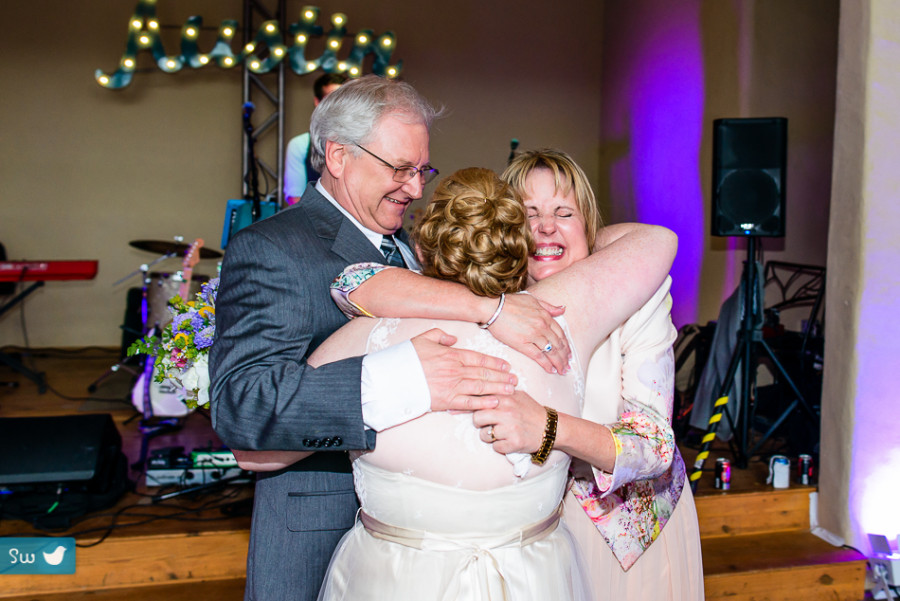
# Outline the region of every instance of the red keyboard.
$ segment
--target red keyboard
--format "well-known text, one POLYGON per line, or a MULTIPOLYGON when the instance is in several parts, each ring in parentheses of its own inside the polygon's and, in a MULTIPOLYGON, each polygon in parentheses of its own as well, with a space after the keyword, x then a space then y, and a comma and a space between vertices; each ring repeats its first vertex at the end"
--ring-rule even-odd
POLYGON ((85 280, 92 279, 97 275, 98 265, 98 260, 58 260, 54 261, 0 261, 0 282, 38 281, 59 280, 85 280))

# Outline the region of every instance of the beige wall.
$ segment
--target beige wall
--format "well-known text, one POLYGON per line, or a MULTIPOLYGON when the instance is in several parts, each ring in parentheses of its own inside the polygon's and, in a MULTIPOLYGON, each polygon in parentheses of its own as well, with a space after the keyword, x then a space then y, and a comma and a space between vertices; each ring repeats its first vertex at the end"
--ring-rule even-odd
MULTIPOLYGON (((33 347, 118 344, 127 288, 138 284, 137 277, 115 287, 113 283, 155 257, 127 245, 130 240, 204 237, 208 246, 219 248, 225 200, 240 196, 240 74, 212 67, 170 75, 155 71, 138 74, 128 89, 108 91, 93 82, 94 69, 113 70, 124 48, 127 21, 137 1, 73 3, 56 0, 36 0, 6 5, 0 29, 0 77, 4 83, 0 109, 0 239, 12 259, 99 259, 101 273, 92 282, 51 282, 25 302, 28 341, 33 347)), ((395 30, 398 42, 395 58, 404 60, 404 77, 433 101, 447 105, 449 115, 434 127, 431 159, 445 174, 470 164, 502 169, 513 137, 524 147, 559 146, 574 154, 595 184, 607 211, 632 201, 609 193, 601 134, 601 108, 611 90, 601 92, 605 32, 617 28, 603 13, 623 10, 624 3, 570 2, 553 5, 538 1, 397 3, 397 10, 362 0, 322 6, 322 19, 339 10, 348 16, 350 29, 395 30)), ((778 113, 791 118, 787 239, 765 244, 767 255, 789 260, 824 264, 828 190, 834 70, 837 0, 737 1, 684 0, 700 21, 705 97, 698 174, 702 215, 709 213, 710 120, 717 117, 778 113)), ((726 251, 728 242, 703 235, 697 306, 689 311, 700 322, 716 318, 722 297, 730 291, 743 253, 726 251)), ((189 14, 201 14, 209 27, 226 18, 243 19, 239 0, 158 0, 158 13, 163 24, 181 25, 189 14)), ((304 132, 311 109, 311 78, 288 73, 287 82, 287 132, 304 132)), ((0 345, 25 343, 19 316, 15 311, 0 318, 0 345)), ((302 3, 287 2, 289 20, 295 20, 302 3)), ((196 271, 214 273, 215 261, 203 261, 196 271)), ((157 269, 174 271, 179 263, 171 259, 157 269)))
POLYGON ((605 212, 617 220, 654 221, 673 228, 680 236, 680 250, 674 271, 673 296, 675 325, 716 320, 722 301, 736 288, 746 254, 745 239, 710 237, 712 122, 718 118, 785 116, 789 119, 785 238, 760 238, 765 259, 824 266, 826 258, 837 44, 838 0, 818 1, 737 0, 724 2, 697 0, 633 0, 606 4, 601 129, 602 150, 598 194, 605 212))
MULTIPOLYGON (((704 59, 707 65, 706 122, 723 117, 783 116, 788 118, 788 157, 786 193, 786 237, 760 239, 765 259, 816 265, 826 265, 828 231, 837 54, 838 0, 820 1, 739 0, 732 2, 703 2, 704 59)), ((700 321, 715 318, 722 300, 735 289, 746 254, 746 244, 734 239, 707 237, 701 281, 700 321), (719 297, 711 292, 719 287, 719 297)), ((701 163, 705 205, 710 206, 712 151, 712 131, 709 125, 704 133, 701 163)), ((709 213, 707 209, 704 231, 709 229, 709 213)))

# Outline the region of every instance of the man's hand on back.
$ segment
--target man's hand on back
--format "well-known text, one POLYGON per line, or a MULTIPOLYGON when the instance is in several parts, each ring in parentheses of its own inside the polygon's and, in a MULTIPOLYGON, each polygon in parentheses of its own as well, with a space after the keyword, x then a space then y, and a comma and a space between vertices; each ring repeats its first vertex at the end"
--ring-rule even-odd
POLYGON ((501 359, 470 350, 453 348, 456 338, 436 328, 410 339, 422 364, 431 396, 431 411, 442 411, 449 410, 470 411, 495 408, 499 402, 495 395, 511 395, 517 382, 516 377, 510 373, 510 365, 501 359))

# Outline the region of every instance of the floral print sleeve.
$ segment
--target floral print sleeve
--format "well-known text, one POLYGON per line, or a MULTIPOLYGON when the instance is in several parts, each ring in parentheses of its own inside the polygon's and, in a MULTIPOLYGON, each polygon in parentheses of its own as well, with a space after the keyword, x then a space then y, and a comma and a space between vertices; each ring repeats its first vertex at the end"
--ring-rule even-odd
POLYGON ((672 346, 677 333, 670 319, 671 297, 667 294, 656 296, 624 324, 622 335, 622 394, 624 405, 617 422, 607 425, 615 440, 617 456, 612 474, 594 469, 599 490, 606 496, 628 482, 658 477, 669 469, 676 448, 671 422, 674 388, 674 358, 672 346))
POLYGON ((350 300, 349 295, 361 285, 370 278, 385 269, 391 269, 395 267, 372 262, 364 262, 350 265, 343 270, 331 283, 330 290, 332 298, 343 313, 351 319, 362 316, 375 317, 362 307, 350 300))
POLYGON ((616 422, 606 424, 613 436, 616 447, 616 459, 612 474, 586 466, 588 471, 576 473, 572 487, 572 492, 607 543, 623 569, 627 571, 660 534, 673 513, 685 484, 685 468, 674 442, 670 419, 674 392, 674 360, 671 346, 677 334, 670 318, 671 299, 668 294, 670 279, 654 297, 612 335, 593 377, 621 378, 620 399, 586 398, 585 403, 617 402, 616 422))

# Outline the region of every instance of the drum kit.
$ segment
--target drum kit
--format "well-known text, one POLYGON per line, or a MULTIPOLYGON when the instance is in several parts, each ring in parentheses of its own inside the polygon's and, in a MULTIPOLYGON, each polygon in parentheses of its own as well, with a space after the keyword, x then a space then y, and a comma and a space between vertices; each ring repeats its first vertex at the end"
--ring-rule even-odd
MULTIPOLYGON (((178 295, 183 283, 190 278, 189 297, 193 297, 201 288, 202 284, 209 280, 209 276, 187 273, 183 270, 173 273, 154 271, 149 271, 149 267, 160 261, 175 257, 185 257, 192 245, 183 242, 183 238, 179 237, 173 242, 154 240, 135 240, 128 243, 131 247, 161 255, 151 265, 142 265, 139 271, 143 274, 143 278, 146 303, 146 317, 143 321, 145 335, 153 326, 160 329, 172 321, 167 309, 168 300, 178 295)), ((199 246, 199 259, 217 259, 223 256, 221 251, 199 246)), ((138 272, 134 272, 123 279, 128 279, 138 272)), ((142 307, 142 317, 145 313, 142 307)))
MULTIPOLYGON (((186 244, 183 237, 177 236, 173 241, 149 240, 136 240, 129 242, 130 247, 160 255, 150 263, 143 264, 136 270, 114 283, 118 285, 140 274, 142 278, 140 315, 142 337, 159 336, 163 329, 173 319, 167 308, 169 300, 178 295, 185 300, 192 298, 210 278, 205 275, 193 274, 193 267, 200 259, 220 259, 223 255, 221 251, 204 247, 202 238, 186 244), (182 258, 181 270, 168 272, 151 269, 159 263, 177 257, 182 258)), ((140 464, 145 459, 148 439, 154 436, 170 432, 181 427, 181 418, 191 413, 184 402, 184 390, 171 381, 155 382, 155 358, 141 355, 136 358, 143 362, 138 371, 127 369, 137 377, 131 392, 131 403, 142 415, 141 430, 143 434, 140 464)), ((99 383, 133 358, 129 357, 111 368, 88 388, 92 393, 99 383)))

